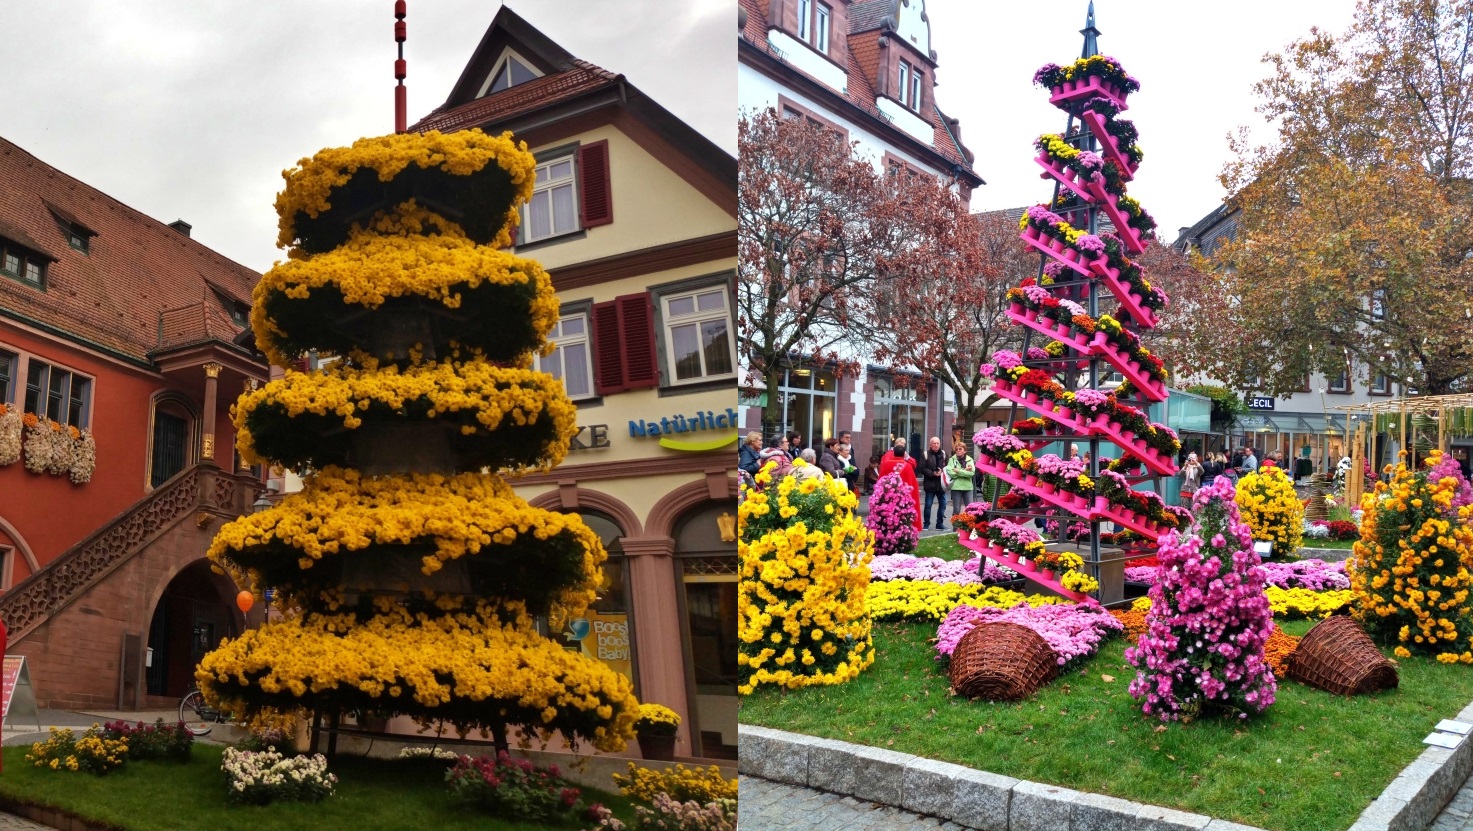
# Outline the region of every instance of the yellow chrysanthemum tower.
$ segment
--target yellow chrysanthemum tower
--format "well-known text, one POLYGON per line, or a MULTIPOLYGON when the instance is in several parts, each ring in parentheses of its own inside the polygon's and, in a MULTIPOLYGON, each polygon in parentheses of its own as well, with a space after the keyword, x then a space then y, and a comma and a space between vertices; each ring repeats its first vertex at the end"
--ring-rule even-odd
POLYGON ((519 205, 532 195, 535 163, 524 144, 474 131, 393 135, 320 152, 289 172, 276 204, 288 260, 269 271, 255 290, 252 324, 259 345, 286 376, 242 397, 233 411, 242 458, 310 471, 302 490, 221 528, 208 556, 256 594, 273 587, 287 615, 224 643, 203 660, 195 676, 207 698, 238 714, 303 707, 326 713, 351 711, 403 714, 491 731, 503 747, 508 726, 618 751, 632 735, 639 708, 627 678, 538 634, 539 617, 556 631, 593 601, 605 553, 597 536, 575 516, 533 508, 515 495, 502 476, 552 468, 564 458, 577 417, 558 380, 530 368, 559 312, 550 279, 537 263, 496 249, 509 244, 519 205), (297 371, 295 361, 310 352, 338 358, 315 372, 297 371))

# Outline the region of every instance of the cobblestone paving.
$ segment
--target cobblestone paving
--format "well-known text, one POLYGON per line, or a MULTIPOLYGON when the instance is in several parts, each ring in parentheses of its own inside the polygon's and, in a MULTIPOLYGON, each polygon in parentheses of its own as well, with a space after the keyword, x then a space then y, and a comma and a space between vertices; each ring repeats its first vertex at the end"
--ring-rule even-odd
POLYGON ((1469 779, 1455 795, 1427 831, 1473 831, 1473 778, 1469 779))
POLYGON ((0 812, 0 831, 50 831, 49 827, 13 815, 0 812))
POLYGON ((943 831, 965 831, 965 827, 955 823, 909 813, 893 807, 873 804, 855 799, 741 775, 737 825, 743 831, 906 831, 910 829, 939 829, 943 831))

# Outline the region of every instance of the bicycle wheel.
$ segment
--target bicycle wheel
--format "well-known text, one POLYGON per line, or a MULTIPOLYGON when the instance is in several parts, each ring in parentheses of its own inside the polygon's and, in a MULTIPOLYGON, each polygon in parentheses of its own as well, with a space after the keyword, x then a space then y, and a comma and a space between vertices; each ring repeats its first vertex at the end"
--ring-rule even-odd
POLYGON ((189 692, 181 700, 179 708, 179 718, 192 735, 201 736, 209 733, 212 729, 212 724, 216 716, 216 711, 205 703, 201 692, 196 689, 189 692))

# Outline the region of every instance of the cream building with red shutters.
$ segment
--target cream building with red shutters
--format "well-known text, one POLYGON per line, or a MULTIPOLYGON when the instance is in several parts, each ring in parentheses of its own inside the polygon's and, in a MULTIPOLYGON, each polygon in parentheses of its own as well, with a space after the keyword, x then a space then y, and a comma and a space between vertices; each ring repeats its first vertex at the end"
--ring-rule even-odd
POLYGON ((538 158, 536 191, 524 212, 514 252, 539 260, 550 272, 562 306, 553 353, 538 364, 562 378, 579 411, 579 431, 566 461, 552 472, 513 480, 518 493, 537 506, 576 512, 601 534, 610 553, 603 596, 588 617, 588 631, 552 634, 630 675, 641 700, 669 705, 683 716, 677 756, 736 758, 736 374, 733 299, 736 259, 736 160, 620 76, 578 59, 504 6, 497 14, 443 105, 410 129, 512 131, 538 158))

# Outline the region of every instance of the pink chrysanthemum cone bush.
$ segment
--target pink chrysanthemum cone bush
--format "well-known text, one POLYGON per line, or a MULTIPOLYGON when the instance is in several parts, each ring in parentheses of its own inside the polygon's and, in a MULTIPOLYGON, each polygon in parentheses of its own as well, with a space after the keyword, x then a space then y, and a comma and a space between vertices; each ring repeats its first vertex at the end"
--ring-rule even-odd
POLYGON ((876 556, 910 553, 919 542, 919 534, 915 526, 918 508, 911 489, 898 474, 893 472, 879 479, 869 501, 869 511, 865 524, 875 537, 874 551, 876 556))
POLYGON ((1235 714, 1241 718, 1264 711, 1275 700, 1276 682, 1265 656, 1264 646, 1274 627, 1259 556, 1253 550, 1251 532, 1240 519, 1233 485, 1221 476, 1213 484, 1198 491, 1193 501, 1194 521, 1182 529, 1163 534, 1158 545, 1159 579, 1150 590, 1151 609, 1147 617, 1147 630, 1125 654, 1138 673, 1128 691, 1143 704, 1143 711, 1164 721, 1188 720, 1212 712, 1235 714))

